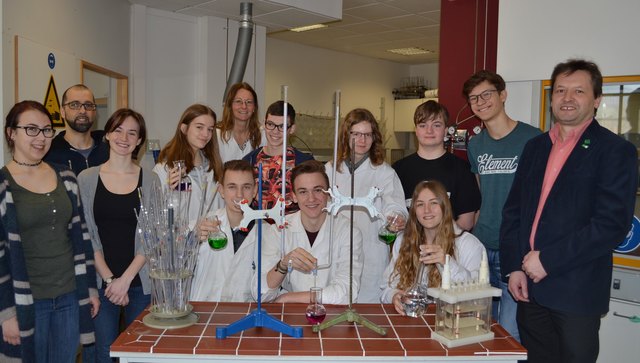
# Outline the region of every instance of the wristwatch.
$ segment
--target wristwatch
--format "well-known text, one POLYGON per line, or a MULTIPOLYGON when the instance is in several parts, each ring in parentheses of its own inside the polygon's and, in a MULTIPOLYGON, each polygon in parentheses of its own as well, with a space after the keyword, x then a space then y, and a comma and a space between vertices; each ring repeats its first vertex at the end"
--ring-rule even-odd
POLYGON ((114 275, 111 276, 105 279, 104 280, 107 285, 111 284, 116 278, 114 275))
POLYGON ((281 268, 280 261, 276 264, 275 271, 276 271, 284 275, 286 275, 288 273, 288 269, 284 268, 281 268))

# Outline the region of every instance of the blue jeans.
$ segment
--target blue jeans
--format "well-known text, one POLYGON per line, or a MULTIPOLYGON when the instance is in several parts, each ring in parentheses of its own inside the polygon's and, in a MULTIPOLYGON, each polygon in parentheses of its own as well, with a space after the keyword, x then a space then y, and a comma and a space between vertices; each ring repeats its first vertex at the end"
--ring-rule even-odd
MULTIPOLYGON (((144 295, 141 285, 137 287, 132 287, 128 290, 129 304, 123 307, 112 303, 104 295, 104 289, 99 289, 100 303, 101 301, 99 312, 95 319, 96 344, 95 345, 95 362, 106 363, 110 363, 114 361, 109 357, 110 346, 120 333, 119 327, 121 310, 124 310, 124 317, 126 326, 130 325, 134 320, 150 303, 150 295, 144 295)), ((86 358, 83 354, 83 362, 88 363, 86 359, 90 359, 91 353, 86 358)))
POLYGON ((37 362, 74 362, 80 340, 79 315, 79 305, 77 295, 75 291, 67 293, 52 299, 34 299, 35 317, 35 331, 34 335, 35 343, 35 353, 37 362))
POLYGON ((487 252, 490 274, 490 284, 494 287, 499 288, 503 291, 499 299, 494 299, 492 306, 492 315, 505 330, 517 340, 520 341, 518 326, 516 320, 517 304, 511 295, 508 290, 508 283, 503 281, 501 276, 499 251, 486 248, 487 252))

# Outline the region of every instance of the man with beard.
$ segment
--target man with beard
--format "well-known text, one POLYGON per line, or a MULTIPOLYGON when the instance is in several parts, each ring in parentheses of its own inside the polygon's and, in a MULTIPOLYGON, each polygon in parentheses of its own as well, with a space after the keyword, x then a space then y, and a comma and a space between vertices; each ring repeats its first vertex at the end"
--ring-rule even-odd
POLYGON ((45 157, 45 161, 69 166, 77 175, 86 168, 99 165, 107 161, 109 154, 108 145, 103 142, 104 130, 91 131, 96 115, 97 106, 92 91, 84 85, 78 84, 67 89, 62 96, 61 115, 65 121, 65 131, 61 132, 53 139, 50 150, 45 157))

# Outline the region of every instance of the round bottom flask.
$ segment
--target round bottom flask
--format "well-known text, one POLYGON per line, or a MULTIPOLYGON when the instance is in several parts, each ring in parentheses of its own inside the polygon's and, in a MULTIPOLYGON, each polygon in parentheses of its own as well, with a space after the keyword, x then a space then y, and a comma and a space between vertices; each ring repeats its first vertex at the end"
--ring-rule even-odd
POLYGON ((326 310, 322 303, 322 293, 323 289, 318 287, 312 287, 310 290, 310 303, 307 308, 305 314, 307 320, 310 324, 315 325, 319 324, 323 322, 326 316, 326 310))

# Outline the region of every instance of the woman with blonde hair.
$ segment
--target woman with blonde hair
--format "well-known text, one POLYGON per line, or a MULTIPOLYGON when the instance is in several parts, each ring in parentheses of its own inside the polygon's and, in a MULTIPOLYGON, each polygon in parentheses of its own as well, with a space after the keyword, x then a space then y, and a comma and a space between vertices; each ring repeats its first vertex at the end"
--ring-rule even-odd
MULTIPOLYGON (((351 197, 351 175, 350 170, 354 168, 355 182, 354 197, 365 197, 373 186, 381 189, 381 195, 374 200, 374 205, 386 218, 370 217, 367 210, 361 207, 355 207, 353 224, 362 232, 364 265, 360 291, 358 295, 358 303, 377 303, 380 299, 380 284, 383 271, 389 260, 389 247, 378 238, 378 230, 387 223, 387 219, 394 215, 402 216, 397 221, 396 229, 402 229, 407 214, 404 199, 404 192, 400 181, 395 171, 384 160, 383 138, 377 121, 370 111, 359 107, 349 112, 340 126, 335 184, 343 195, 351 197)), ((331 181, 333 174, 333 162, 328 162, 325 167, 331 181)), ((341 210, 342 215, 349 217, 349 208, 341 210)))
POLYGON ((476 278, 484 250, 482 243, 473 235, 460 229, 453 221, 453 212, 445 187, 438 181, 422 181, 416 187, 412 197, 409 218, 403 234, 400 235, 394 246, 392 259, 385 271, 382 298, 382 303, 393 303, 396 309, 400 314, 404 315, 404 309, 401 303, 402 297, 408 289, 412 287, 416 279, 420 264, 425 264, 428 269, 428 287, 440 287, 442 279, 442 269, 444 265, 446 255, 450 256, 449 264, 452 282, 458 282, 476 278))
POLYGON ((246 82, 241 82, 231 86, 225 98, 222 120, 216 129, 216 135, 220 150, 221 159, 223 163, 227 161, 241 159, 255 149, 264 145, 265 137, 262 135, 263 131, 260 126, 259 120, 257 95, 254 89, 246 82))

